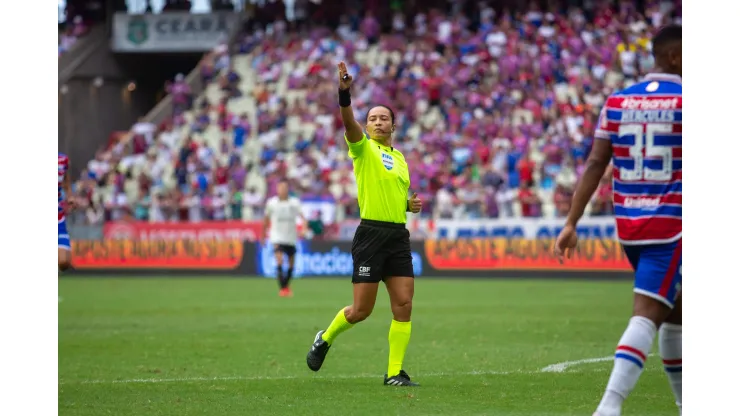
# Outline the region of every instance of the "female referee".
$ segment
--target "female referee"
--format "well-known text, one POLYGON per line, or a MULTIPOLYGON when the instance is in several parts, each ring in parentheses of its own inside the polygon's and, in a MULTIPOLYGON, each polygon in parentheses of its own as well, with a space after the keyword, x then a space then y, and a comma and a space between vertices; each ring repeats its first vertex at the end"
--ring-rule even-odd
POLYGON ((414 281, 409 233, 405 226, 407 210, 416 214, 421 211, 422 202, 415 193, 408 200, 409 182, 409 171, 404 157, 398 149, 392 147, 392 136, 395 129, 395 115, 389 107, 381 106, 372 107, 367 115, 365 130, 355 119, 351 106, 350 89, 353 79, 348 73, 345 62, 338 64, 340 112, 346 132, 345 137, 353 163, 357 185, 361 222, 355 233, 352 245, 353 269, 353 303, 339 311, 327 329, 318 332, 307 356, 308 367, 315 372, 320 369, 331 346, 338 335, 364 320, 370 315, 375 305, 379 283, 383 280, 389 294, 393 319, 391 323, 388 339, 390 347, 388 370, 384 378, 384 384, 394 386, 416 386, 402 367, 411 332, 411 316, 414 281))

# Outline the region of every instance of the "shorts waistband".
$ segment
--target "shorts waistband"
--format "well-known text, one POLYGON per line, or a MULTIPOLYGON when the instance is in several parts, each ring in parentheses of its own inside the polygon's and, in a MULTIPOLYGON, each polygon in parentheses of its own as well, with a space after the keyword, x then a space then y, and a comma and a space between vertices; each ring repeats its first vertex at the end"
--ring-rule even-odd
POLYGON ((360 225, 375 227, 379 227, 397 229, 405 229, 407 224, 403 223, 396 223, 381 221, 373 220, 361 219, 360 225))

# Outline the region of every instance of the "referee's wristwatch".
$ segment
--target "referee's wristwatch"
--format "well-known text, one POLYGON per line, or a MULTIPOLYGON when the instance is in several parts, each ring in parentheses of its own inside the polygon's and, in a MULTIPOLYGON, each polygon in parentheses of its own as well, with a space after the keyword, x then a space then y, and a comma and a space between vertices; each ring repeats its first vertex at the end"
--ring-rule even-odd
POLYGON ((407 212, 412 212, 410 206, 410 200, 407 199, 406 213, 407 212))

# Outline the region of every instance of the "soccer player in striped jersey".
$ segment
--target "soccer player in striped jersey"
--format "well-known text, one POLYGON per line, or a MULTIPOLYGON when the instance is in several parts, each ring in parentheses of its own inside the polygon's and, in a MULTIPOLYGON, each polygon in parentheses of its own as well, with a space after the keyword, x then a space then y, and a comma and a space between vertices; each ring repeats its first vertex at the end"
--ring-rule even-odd
POLYGON ((563 256, 570 258, 577 244, 576 226, 608 165, 613 159, 614 203, 619 238, 635 273, 633 314, 616 350, 613 370, 595 416, 617 416, 621 414, 622 403, 637 383, 657 332, 661 357, 680 412, 682 399, 682 315, 681 311, 682 219, 682 88, 681 84, 682 62, 682 26, 673 25, 662 28, 652 41, 657 72, 648 75, 645 80, 609 97, 601 113, 595 141, 585 171, 575 192, 566 225, 557 239, 555 253, 562 260, 563 256))
POLYGON ((58 157, 58 267, 60 271, 65 271, 71 267, 71 251, 70 238, 66 226, 65 209, 69 208, 72 204, 71 193, 71 186, 68 173, 69 165, 69 157, 59 152, 58 157), (67 199, 66 203, 63 199, 67 199))

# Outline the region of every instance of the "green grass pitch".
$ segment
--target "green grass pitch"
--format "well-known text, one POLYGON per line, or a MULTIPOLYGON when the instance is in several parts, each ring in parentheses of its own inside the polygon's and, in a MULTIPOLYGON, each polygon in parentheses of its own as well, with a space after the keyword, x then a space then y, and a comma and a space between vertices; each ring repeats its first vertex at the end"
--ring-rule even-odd
MULTIPOLYGON (((561 372, 541 372, 548 365, 611 356, 629 317, 632 296, 629 282, 598 282, 530 280, 417 280, 411 341, 404 366, 421 388, 401 389, 382 386, 388 355, 387 332, 391 317, 384 288, 380 290, 374 315, 337 339, 321 371, 315 374, 306 367, 305 356, 316 332, 326 326, 341 307, 351 302, 351 285, 347 279, 307 279, 294 281, 295 298, 278 298, 275 281, 266 279, 184 278, 145 279, 61 278, 59 282, 59 415, 195 415, 202 416, 257 415, 493 415, 498 416, 591 415, 602 395, 612 364, 606 360, 561 366, 561 372)), ((638 385, 625 405, 625 415, 655 416, 679 414, 658 357, 652 355, 638 385)))

